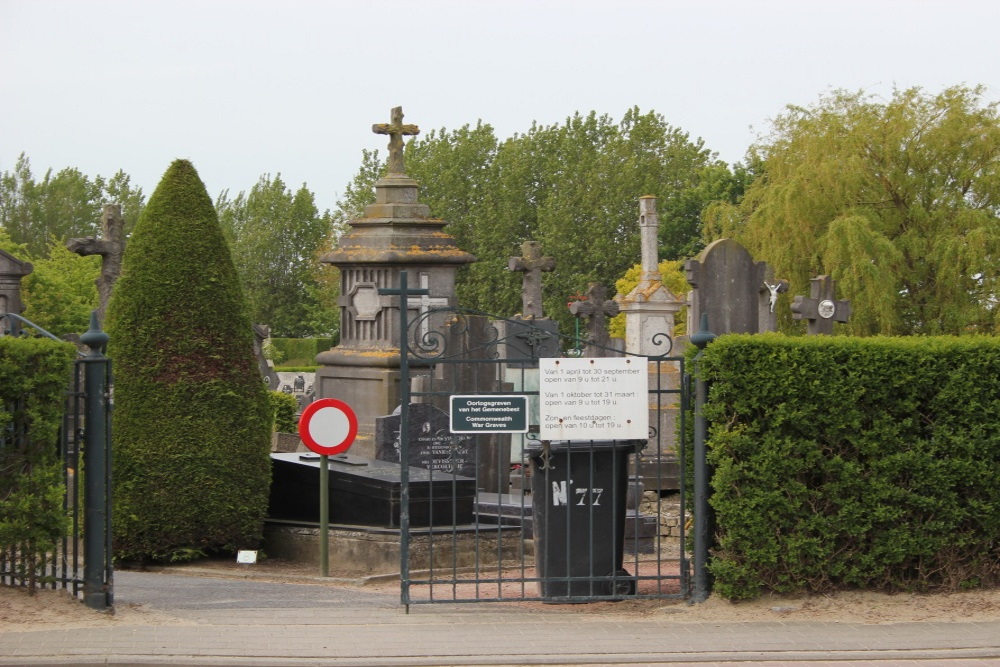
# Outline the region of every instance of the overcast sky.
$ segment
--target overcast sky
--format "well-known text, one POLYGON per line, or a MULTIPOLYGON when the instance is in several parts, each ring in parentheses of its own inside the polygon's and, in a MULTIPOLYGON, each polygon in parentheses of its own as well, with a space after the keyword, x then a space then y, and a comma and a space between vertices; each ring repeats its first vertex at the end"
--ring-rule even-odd
POLYGON ((331 208, 359 165, 362 148, 385 150, 387 138, 370 133, 372 123, 388 122, 390 107, 403 105, 406 121, 427 130, 489 122, 501 139, 539 124, 561 123, 574 112, 608 114, 617 122, 630 106, 657 112, 731 163, 742 159, 749 144, 787 104, 810 105, 831 89, 865 90, 888 97, 894 87, 920 86, 933 93, 954 84, 985 85, 988 100, 1000 100, 1000 3, 995 0, 601 0, 407 0, 322 1, 289 0, 0 0, 0 171, 11 170, 20 152, 27 153, 37 179, 48 168, 76 167, 89 177, 125 170, 148 197, 173 158, 192 160, 213 198, 222 190, 249 190, 263 173, 280 174, 293 190, 305 182, 316 194, 319 208, 331 208))

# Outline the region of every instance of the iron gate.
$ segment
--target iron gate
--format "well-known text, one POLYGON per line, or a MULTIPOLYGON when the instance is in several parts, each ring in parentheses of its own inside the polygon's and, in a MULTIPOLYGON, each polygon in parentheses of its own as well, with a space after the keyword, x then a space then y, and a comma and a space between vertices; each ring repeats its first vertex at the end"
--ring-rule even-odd
POLYGON ((647 439, 636 442, 621 441, 551 442, 538 440, 539 358, 573 356, 583 342, 531 321, 501 319, 479 311, 445 308, 426 310, 409 322, 405 302, 408 293, 404 275, 400 285, 400 331, 406 332, 401 359, 400 460, 416 464, 418 440, 437 448, 426 479, 411 483, 407 465, 402 465, 401 516, 401 601, 404 605, 441 602, 553 601, 573 602, 635 598, 685 598, 691 595, 691 560, 687 547, 686 482, 681 463, 687 459, 685 416, 689 402, 689 384, 683 357, 632 357, 649 364, 650 427, 647 439), (501 405, 523 395, 531 405, 528 433, 461 433, 438 428, 422 437, 431 421, 422 422, 428 404, 447 411, 456 395, 462 401, 491 401, 501 405), (438 331, 425 323, 444 314, 449 324, 438 331))
MULTIPOLYGON (((68 382, 58 444, 64 486, 63 510, 67 520, 67 529, 52 552, 44 555, 32 568, 25 551, 18 545, 0 545, 0 584, 22 586, 34 583, 40 587, 61 588, 80 598, 91 608, 104 609, 113 605, 113 587, 111 511, 111 442, 110 413, 111 362, 103 353, 109 337, 98 328, 96 317, 92 316, 90 329, 79 338, 90 349, 89 353, 78 353, 68 382)), ((24 422, 14 404, 9 411, 14 415, 12 427, 3 437, 10 440, 9 445, 17 447, 21 439, 30 437, 26 430, 16 426, 24 422)), ((10 329, 16 331, 20 324, 30 327, 43 336, 59 341, 55 336, 20 316, 8 313, 2 316, 11 323, 10 329)))

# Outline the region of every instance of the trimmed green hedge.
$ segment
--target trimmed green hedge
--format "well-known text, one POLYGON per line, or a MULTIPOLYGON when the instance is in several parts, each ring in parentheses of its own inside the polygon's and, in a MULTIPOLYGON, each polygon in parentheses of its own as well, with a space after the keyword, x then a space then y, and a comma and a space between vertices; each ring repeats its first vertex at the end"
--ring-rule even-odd
POLYGON ((270 391, 269 396, 273 417, 273 430, 277 432, 286 433, 296 433, 298 430, 298 420, 296 416, 299 408, 297 399, 294 395, 285 393, 280 391, 270 391))
POLYGON ((73 345, 42 339, 0 337, 0 550, 20 549, 27 563, 27 571, 23 573, 30 588, 34 589, 34 572, 36 564, 42 562, 65 534, 67 519, 63 506, 65 492, 58 449, 58 433, 64 408, 66 386, 72 376, 72 364, 76 351, 73 345), (25 439, 15 440, 15 433, 25 433, 25 439))
POLYGON ((317 354, 330 349, 334 344, 334 339, 330 338, 277 338, 271 337, 270 341, 276 353, 276 357, 281 360, 275 362, 276 367, 315 367, 317 354))
POLYGON ((267 509, 270 476, 270 435, 274 415, 253 354, 252 330, 238 279, 212 203, 193 165, 180 159, 169 167, 137 223, 124 254, 122 272, 109 306, 106 328, 111 337, 108 353, 115 365, 114 456, 114 549, 118 559, 179 559, 195 557, 207 550, 232 550, 257 547, 267 509))
POLYGON ((753 598, 765 592, 825 591, 856 587, 888 591, 944 589, 998 585, 1000 575, 1000 341, 992 338, 788 338, 777 335, 723 336, 707 348, 702 364, 712 386, 706 414, 710 422, 709 448, 718 543, 710 566, 717 593, 726 598, 753 598))

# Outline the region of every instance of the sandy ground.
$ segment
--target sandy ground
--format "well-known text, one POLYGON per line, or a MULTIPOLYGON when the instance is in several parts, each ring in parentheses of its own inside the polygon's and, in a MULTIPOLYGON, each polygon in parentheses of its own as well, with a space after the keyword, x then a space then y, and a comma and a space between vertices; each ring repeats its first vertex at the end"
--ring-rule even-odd
MULTIPOLYGON (((765 597, 752 601, 733 603, 713 596, 700 605, 678 600, 632 600, 574 605, 551 605, 534 602, 503 603, 545 612, 571 610, 575 613, 632 616, 668 615, 671 622, 728 623, 786 620, 878 624, 908 622, 1000 621, 1000 589, 968 591, 948 594, 902 594, 890 595, 866 592, 840 592, 835 594, 792 597, 765 597)), ((141 606, 118 605, 113 614, 94 612, 62 591, 42 590, 30 597, 24 589, 0 587, 0 630, 54 627, 96 627, 114 625, 185 624, 168 613, 146 609, 141 606)), ((365 580, 352 578, 345 573, 330 572, 330 579, 319 579, 315 566, 272 560, 248 566, 226 561, 204 561, 166 568, 159 571, 190 576, 216 576, 324 586, 350 586, 377 593, 398 593, 398 581, 387 577, 365 580)))

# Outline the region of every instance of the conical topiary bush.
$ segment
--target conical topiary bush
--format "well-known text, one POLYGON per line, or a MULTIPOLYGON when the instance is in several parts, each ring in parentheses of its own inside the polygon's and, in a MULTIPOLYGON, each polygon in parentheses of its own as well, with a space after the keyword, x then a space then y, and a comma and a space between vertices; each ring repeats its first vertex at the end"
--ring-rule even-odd
POLYGON ((121 275, 109 306, 106 328, 111 337, 109 353, 114 365, 113 460, 114 550, 118 559, 181 559, 193 557, 207 550, 249 548, 259 541, 269 499, 271 418, 266 392, 253 356, 251 326, 232 260, 211 200, 193 165, 179 159, 169 167, 137 223, 126 247, 121 275))

